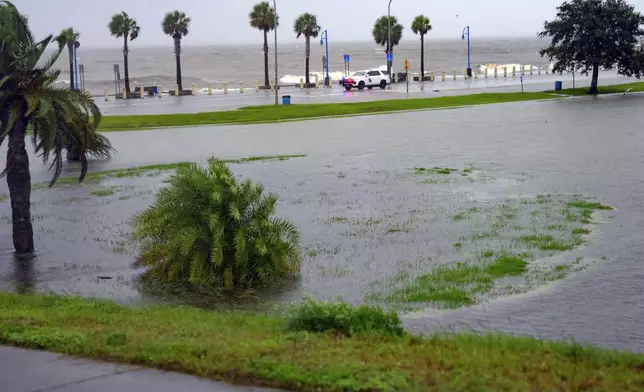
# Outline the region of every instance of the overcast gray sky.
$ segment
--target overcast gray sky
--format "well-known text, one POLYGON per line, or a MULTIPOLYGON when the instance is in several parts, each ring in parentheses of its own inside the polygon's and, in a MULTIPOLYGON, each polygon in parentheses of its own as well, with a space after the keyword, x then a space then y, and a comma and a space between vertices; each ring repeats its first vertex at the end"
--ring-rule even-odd
MULTIPOLYGON (((160 24, 165 13, 178 8, 192 18, 189 35, 184 41, 184 45, 255 43, 262 40, 261 33, 251 28, 248 21, 248 14, 256 0, 12 0, 22 13, 29 15, 31 28, 38 37, 59 32, 62 28, 72 26, 81 33, 81 40, 85 46, 101 46, 119 47, 121 42, 110 36, 106 27, 112 15, 123 10, 135 17, 141 27, 140 37, 136 41, 136 45, 166 45, 169 38, 163 35, 160 24)), ((392 0, 392 13, 405 27, 404 38, 413 38, 410 26, 414 16, 423 13, 431 19, 434 28, 428 38, 458 38, 464 25, 471 25, 472 36, 535 36, 545 20, 555 16, 555 8, 563 0, 392 0)), ((292 31, 293 20, 302 12, 316 13, 320 25, 329 31, 329 41, 336 40, 352 41, 371 40, 371 29, 376 18, 387 13, 388 0, 371 0, 367 1, 351 0, 277 0, 277 7, 282 25, 278 37, 283 42, 294 42, 296 38, 292 31), (347 14, 355 17, 350 20, 347 14)), ((642 13, 644 0, 631 1, 642 13)))

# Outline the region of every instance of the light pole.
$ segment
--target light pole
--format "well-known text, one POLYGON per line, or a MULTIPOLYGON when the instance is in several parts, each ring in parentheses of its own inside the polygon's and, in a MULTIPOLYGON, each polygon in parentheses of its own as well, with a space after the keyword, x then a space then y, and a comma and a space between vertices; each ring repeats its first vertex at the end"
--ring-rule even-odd
POLYGON ((77 53, 77 49, 80 45, 80 44, 76 39, 74 42, 74 65, 75 69, 74 71, 75 75, 74 82, 75 86, 72 86, 72 90, 78 90, 79 83, 78 82, 78 68, 77 53))
POLYGON ((277 38, 278 18, 276 8, 276 0, 273 0, 274 7, 275 25, 274 33, 275 59, 275 105, 279 105, 278 94, 279 83, 278 74, 278 67, 277 38))
POLYGON ((328 40, 328 34, 327 30, 323 30, 325 31, 321 34, 320 44, 322 45, 326 42, 326 52, 325 63, 326 73, 325 82, 325 86, 329 86, 330 82, 329 75, 329 67, 328 63, 329 61, 328 40))
POLYGON ((391 24, 390 9, 392 0, 389 0, 388 7, 388 54, 390 54, 391 58, 391 59, 388 63, 388 73, 391 81, 393 79, 391 74, 393 62, 393 55, 391 54, 392 50, 391 39, 391 24))
POLYGON ((472 75, 471 62, 470 31, 470 26, 467 26, 463 29, 462 34, 462 40, 466 39, 465 38, 465 35, 467 35, 467 39, 468 59, 467 74, 471 79, 472 75))

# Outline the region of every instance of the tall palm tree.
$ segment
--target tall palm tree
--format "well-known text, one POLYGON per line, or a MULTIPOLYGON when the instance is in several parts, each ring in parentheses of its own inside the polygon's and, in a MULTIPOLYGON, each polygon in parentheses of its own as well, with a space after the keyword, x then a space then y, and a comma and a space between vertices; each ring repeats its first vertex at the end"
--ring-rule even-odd
POLYGON ((176 82, 180 92, 183 91, 182 85, 181 66, 180 54, 181 52, 181 38, 188 35, 188 27, 191 19, 185 15, 185 13, 175 10, 166 14, 163 20, 162 25, 163 32, 173 38, 174 42, 174 51, 176 59, 176 82))
POLYGON ((54 38, 52 34, 41 41, 36 41, 31 32, 26 18, 9 1, 0 1, 0 40, 2 47, 0 54, 0 144, 8 137, 7 161, 2 176, 6 175, 11 200, 14 248, 17 254, 31 254, 34 250, 33 233, 30 211, 31 179, 25 141, 28 129, 31 134, 36 151, 46 160, 53 158, 52 166, 55 170, 50 186, 57 180, 62 170, 63 152, 71 140, 82 156, 82 167, 80 181, 84 178, 87 168, 86 154, 109 155, 111 148, 105 138, 96 134, 95 130, 100 122, 101 114, 91 97, 85 93, 55 87, 54 83, 61 72, 50 70, 64 48, 59 47, 46 59, 41 59, 54 38))
POLYGON ((424 77, 424 37, 428 32, 432 30, 432 26, 429 18, 421 14, 419 15, 413 20, 411 28, 414 34, 420 35, 421 45, 421 82, 424 77))
POLYGON ((317 38, 321 29, 321 28, 318 24, 316 16, 309 13, 304 13, 298 17, 294 23, 294 30, 298 39, 301 35, 305 36, 306 43, 305 54, 306 58, 305 63, 305 74, 306 84, 310 83, 309 75, 310 61, 310 37, 317 38))
POLYGON ((129 52, 128 39, 131 41, 136 39, 141 31, 135 19, 131 17, 124 11, 119 14, 113 15, 108 27, 112 36, 124 39, 123 51, 124 61, 125 87, 128 94, 131 92, 130 88, 129 79, 128 56, 129 52))
POLYGON ((264 44, 263 48, 264 54, 264 62, 265 84, 266 88, 270 86, 269 80, 268 57, 269 52, 268 41, 268 32, 273 30, 279 26, 279 18, 276 14, 275 9, 271 7, 267 1, 262 1, 262 2, 255 4, 252 10, 249 14, 250 26, 264 32, 264 44))
MULTIPOLYGON (((403 26, 399 24, 396 17, 392 16, 391 15, 390 20, 387 16, 383 16, 376 20, 372 33, 373 38, 378 45, 385 46, 385 53, 393 53, 394 46, 398 45, 402 38, 403 26), (391 46, 389 42, 389 20, 391 25, 391 46)), ((391 64, 388 62, 388 72, 391 76, 391 64)))
POLYGON ((80 34, 70 27, 62 30, 60 34, 56 37, 59 47, 67 47, 68 53, 69 64, 70 82, 70 88, 73 89, 75 88, 75 80, 74 76, 75 72, 74 61, 74 49, 80 46, 79 40, 80 34))

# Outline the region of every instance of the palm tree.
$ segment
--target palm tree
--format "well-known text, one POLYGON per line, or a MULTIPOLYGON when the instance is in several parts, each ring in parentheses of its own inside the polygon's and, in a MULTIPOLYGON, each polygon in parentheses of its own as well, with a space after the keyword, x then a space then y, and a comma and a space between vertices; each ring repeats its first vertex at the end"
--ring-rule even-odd
POLYGON ((308 13, 304 13, 297 18, 294 24, 294 30, 298 39, 301 35, 305 36, 306 43, 305 54, 306 58, 305 63, 305 74, 306 84, 310 83, 309 75, 310 57, 310 37, 317 38, 321 29, 318 23, 315 15, 308 13))
POLYGON ((124 11, 119 14, 113 15, 108 27, 112 36, 119 38, 123 37, 124 41, 123 49, 125 82, 125 86, 127 94, 131 93, 129 79, 128 56, 129 52, 128 43, 128 39, 131 41, 136 39, 141 31, 135 19, 132 18, 124 11))
POLYGON ((188 35, 188 27, 191 20, 189 17, 186 17, 185 13, 175 10, 166 14, 162 23, 162 28, 164 33, 172 37, 174 41, 174 51, 176 59, 176 82, 180 92, 183 91, 182 85, 181 66, 180 54, 181 52, 181 38, 188 35))
POLYGON ((101 119, 101 113, 90 96, 82 92, 58 88, 54 84, 61 71, 50 69, 63 51, 60 46, 46 59, 41 59, 54 38, 52 34, 41 41, 36 41, 31 32, 26 18, 9 1, 0 1, 0 41, 4 47, 0 54, 0 144, 8 137, 6 169, 1 174, 7 176, 12 209, 13 241, 16 254, 31 254, 34 250, 33 233, 30 211, 31 179, 25 141, 28 129, 31 134, 35 150, 46 161, 53 157, 52 167, 56 168, 50 185, 54 184, 62 170, 63 152, 70 143, 81 153, 82 168, 79 180, 83 181, 87 168, 87 154, 110 155, 111 148, 105 138, 94 133, 101 119))
MULTIPOLYGON (((393 56, 393 50, 394 46, 398 45, 402 37, 403 26, 397 22, 397 17, 391 16, 389 20, 387 16, 383 16, 376 20, 372 33, 374 39, 377 44, 385 47, 385 53, 391 52, 393 56), (391 25, 391 46, 389 42, 389 21, 391 25)), ((391 76, 391 64, 388 62, 388 72, 391 76)))
POLYGON ((74 49, 80 46, 79 40, 80 34, 70 27, 62 31, 56 39, 60 47, 67 47, 68 51, 69 66, 70 78, 70 88, 73 89, 75 88, 75 82, 74 75, 75 71, 74 64, 74 49))
POLYGON ((262 186, 247 180, 240 182, 224 163, 212 158, 206 168, 195 165, 179 168, 169 181, 169 186, 160 191, 154 204, 146 210, 132 218, 133 238, 139 246, 140 252, 134 265, 138 267, 148 267, 142 276, 144 282, 157 282, 195 289, 235 289, 270 285, 284 279, 294 278, 299 272, 301 257, 299 250, 299 234, 291 222, 273 217, 277 198, 274 194, 264 195, 262 186))
POLYGON ((411 28, 414 34, 419 34, 421 42, 421 76, 420 80, 422 81, 424 77, 424 37, 428 32, 432 30, 432 26, 429 18, 421 14, 419 15, 413 20, 411 28))
POLYGON ((265 84, 266 88, 270 86, 269 80, 268 57, 269 52, 268 41, 268 32, 273 30, 279 26, 279 18, 276 14, 275 9, 272 8, 267 1, 265 1, 255 4, 249 15, 250 23, 251 27, 263 31, 264 37, 264 44, 263 48, 264 54, 264 62, 265 84))

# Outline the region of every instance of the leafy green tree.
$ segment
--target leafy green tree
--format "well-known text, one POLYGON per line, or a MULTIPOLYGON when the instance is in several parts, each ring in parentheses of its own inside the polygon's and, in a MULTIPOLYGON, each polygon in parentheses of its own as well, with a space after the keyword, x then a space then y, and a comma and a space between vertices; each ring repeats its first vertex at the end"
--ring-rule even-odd
MULTIPOLYGON (((273 30, 279 26, 279 18, 276 14, 275 9, 271 7, 267 1, 262 1, 262 2, 255 4, 252 10, 249 14, 250 26, 264 32, 264 44, 263 48, 264 54, 264 64, 265 84, 266 88, 270 86, 269 78, 268 57, 269 53, 268 38, 268 32, 273 30)), ((275 81, 276 85, 279 81, 275 81)))
POLYGON ((421 81, 424 76, 424 37, 428 32, 432 30, 432 26, 429 19, 423 14, 419 15, 413 20, 411 28, 414 34, 420 35, 421 45, 421 81))
POLYGON ((169 186, 160 191, 154 204, 149 208, 133 218, 133 237, 141 248, 135 266, 148 268, 142 277, 144 281, 161 282, 196 289, 210 288, 231 290, 235 289, 270 285, 286 278, 293 278, 298 274, 301 261, 299 250, 299 235, 293 224, 288 221, 273 217, 277 197, 271 194, 263 195, 263 187, 247 180, 240 182, 223 162, 211 159, 207 167, 192 166, 179 168, 170 180, 169 186))
POLYGON ((305 54, 306 58, 305 63, 305 75, 306 83, 310 84, 310 79, 309 75, 310 71, 310 39, 318 37, 321 28, 318 24, 316 15, 305 13, 298 17, 294 23, 294 31, 298 38, 303 35, 304 35, 306 43, 305 54))
POLYGON ((636 46, 640 37, 644 36, 644 30, 640 27, 644 22, 643 16, 624 0, 571 0, 559 6, 554 20, 544 23, 544 30, 538 35, 542 38, 551 38, 551 44, 540 51, 540 55, 554 61, 553 72, 562 72, 573 68, 580 69, 584 75, 592 71, 592 79, 589 93, 596 94, 600 67, 608 70, 616 68, 619 74, 640 77, 643 71, 640 65, 642 53, 636 46))
POLYGON ((60 47, 66 47, 68 51, 69 66, 70 80, 70 87, 72 90, 75 86, 75 81, 74 76, 75 72, 74 65, 74 48, 78 48, 80 44, 78 40, 80 36, 80 34, 70 27, 65 29, 60 33, 56 39, 60 47))
POLYGON ((181 51, 181 38, 188 35, 188 29, 191 19, 185 15, 185 13, 175 10, 166 14, 162 23, 163 32, 173 38, 174 42, 174 50, 176 61, 176 82, 180 91, 183 91, 181 71, 181 61, 180 57, 181 51))
POLYGON ((139 36, 140 28, 135 19, 131 17, 124 11, 119 14, 113 15, 108 27, 112 36, 124 39, 123 49, 124 65, 125 88, 128 95, 131 91, 129 81, 129 74, 128 57, 129 53, 128 40, 133 41, 139 36))
MULTIPOLYGON (((389 19, 387 16, 383 16, 376 20, 373 28, 372 35, 377 44, 385 47, 385 53, 391 52, 393 57, 393 48, 402 40, 403 26, 399 24, 396 17, 392 16, 389 19), (390 21, 391 29, 391 45, 389 42, 389 23, 390 21)), ((391 76, 391 63, 388 61, 388 72, 391 76)))
POLYGON ((14 247, 17 254, 31 254, 34 250, 33 231, 30 212, 31 178, 25 140, 29 129, 37 153, 46 161, 53 159, 52 165, 55 169, 50 186, 58 179, 62 169, 63 153, 71 144, 81 156, 82 168, 79 181, 83 181, 87 168, 87 155, 109 156, 111 149, 107 140, 94 132, 101 120, 101 113, 90 96, 84 93, 55 87, 54 83, 61 71, 52 71, 51 67, 59 57, 63 49, 59 46, 46 60, 42 58, 54 38, 52 34, 40 41, 35 40, 28 26, 27 18, 20 14, 14 5, 7 1, 0 1, 0 40, 4 49, 0 52, 0 144, 8 137, 7 160, 2 176, 6 175, 11 203, 14 247))

